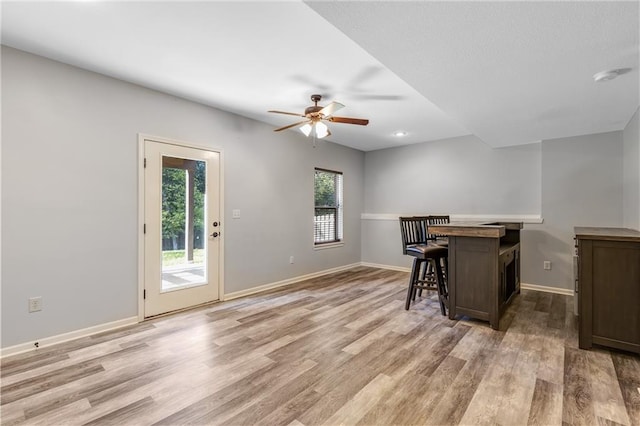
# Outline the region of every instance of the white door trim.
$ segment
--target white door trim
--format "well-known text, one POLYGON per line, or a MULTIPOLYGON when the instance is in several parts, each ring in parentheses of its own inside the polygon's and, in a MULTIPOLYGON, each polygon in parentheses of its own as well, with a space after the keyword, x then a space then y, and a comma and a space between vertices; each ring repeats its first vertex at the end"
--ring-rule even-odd
MULTIPOLYGON (((224 208, 224 154, 221 148, 213 147, 203 144, 199 144, 172 139, 140 133, 138 135, 138 237, 137 241, 138 247, 138 321, 144 321, 144 270, 145 266, 144 261, 144 226, 145 220, 144 213, 144 152, 145 140, 175 145, 183 147, 207 150, 215 152, 219 154, 219 170, 220 176, 219 183, 220 187, 219 190, 220 222, 225 225, 224 208)), ((226 232, 222 232, 220 237, 219 264, 219 301, 225 300, 224 283, 224 252, 224 244, 226 232)))

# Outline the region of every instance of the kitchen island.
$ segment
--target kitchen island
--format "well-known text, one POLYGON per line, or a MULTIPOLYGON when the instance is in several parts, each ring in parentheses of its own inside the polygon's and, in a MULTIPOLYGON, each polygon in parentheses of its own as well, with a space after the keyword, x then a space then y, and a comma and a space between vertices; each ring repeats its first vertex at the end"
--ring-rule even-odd
POLYGON ((448 298, 449 318, 454 320, 458 314, 488 321, 493 329, 500 329, 500 318, 514 297, 520 293, 520 238, 521 222, 496 222, 484 223, 461 222, 429 226, 430 233, 447 235, 449 244, 447 283, 448 283, 448 298))

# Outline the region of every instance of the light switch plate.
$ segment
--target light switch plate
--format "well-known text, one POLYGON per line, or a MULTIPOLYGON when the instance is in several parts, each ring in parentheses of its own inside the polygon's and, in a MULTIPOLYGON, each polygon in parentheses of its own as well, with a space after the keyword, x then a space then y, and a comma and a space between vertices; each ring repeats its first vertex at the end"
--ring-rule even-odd
POLYGON ((28 310, 30 313, 35 312, 41 311, 42 309, 42 297, 32 297, 28 299, 28 310))
POLYGON ((240 211, 239 209, 236 209, 232 210, 232 218, 234 219, 236 219, 240 218, 240 211))

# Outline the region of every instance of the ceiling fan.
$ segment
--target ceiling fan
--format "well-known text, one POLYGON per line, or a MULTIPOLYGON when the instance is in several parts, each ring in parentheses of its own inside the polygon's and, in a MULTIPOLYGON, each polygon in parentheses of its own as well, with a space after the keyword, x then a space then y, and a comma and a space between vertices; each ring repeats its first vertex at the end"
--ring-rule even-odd
POLYGON ((318 102, 321 100, 322 96, 318 94, 312 94, 311 99, 315 104, 306 108, 303 114, 272 110, 267 112, 305 117, 305 120, 273 130, 276 131, 282 131, 293 127, 300 126, 300 130, 307 136, 311 136, 319 138, 323 138, 332 134, 327 126, 323 121, 328 121, 337 123, 341 123, 363 125, 367 125, 370 121, 366 119, 333 116, 334 112, 344 107, 342 103, 332 102, 324 107, 318 106, 318 102))

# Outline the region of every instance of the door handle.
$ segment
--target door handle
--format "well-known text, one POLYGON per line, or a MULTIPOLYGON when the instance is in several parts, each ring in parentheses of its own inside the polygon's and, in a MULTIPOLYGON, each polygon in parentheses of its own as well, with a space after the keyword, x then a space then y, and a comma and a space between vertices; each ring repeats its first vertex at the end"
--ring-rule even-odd
POLYGON ((216 237, 217 237, 222 233, 218 232, 213 232, 211 235, 211 237, 215 238, 216 237))

